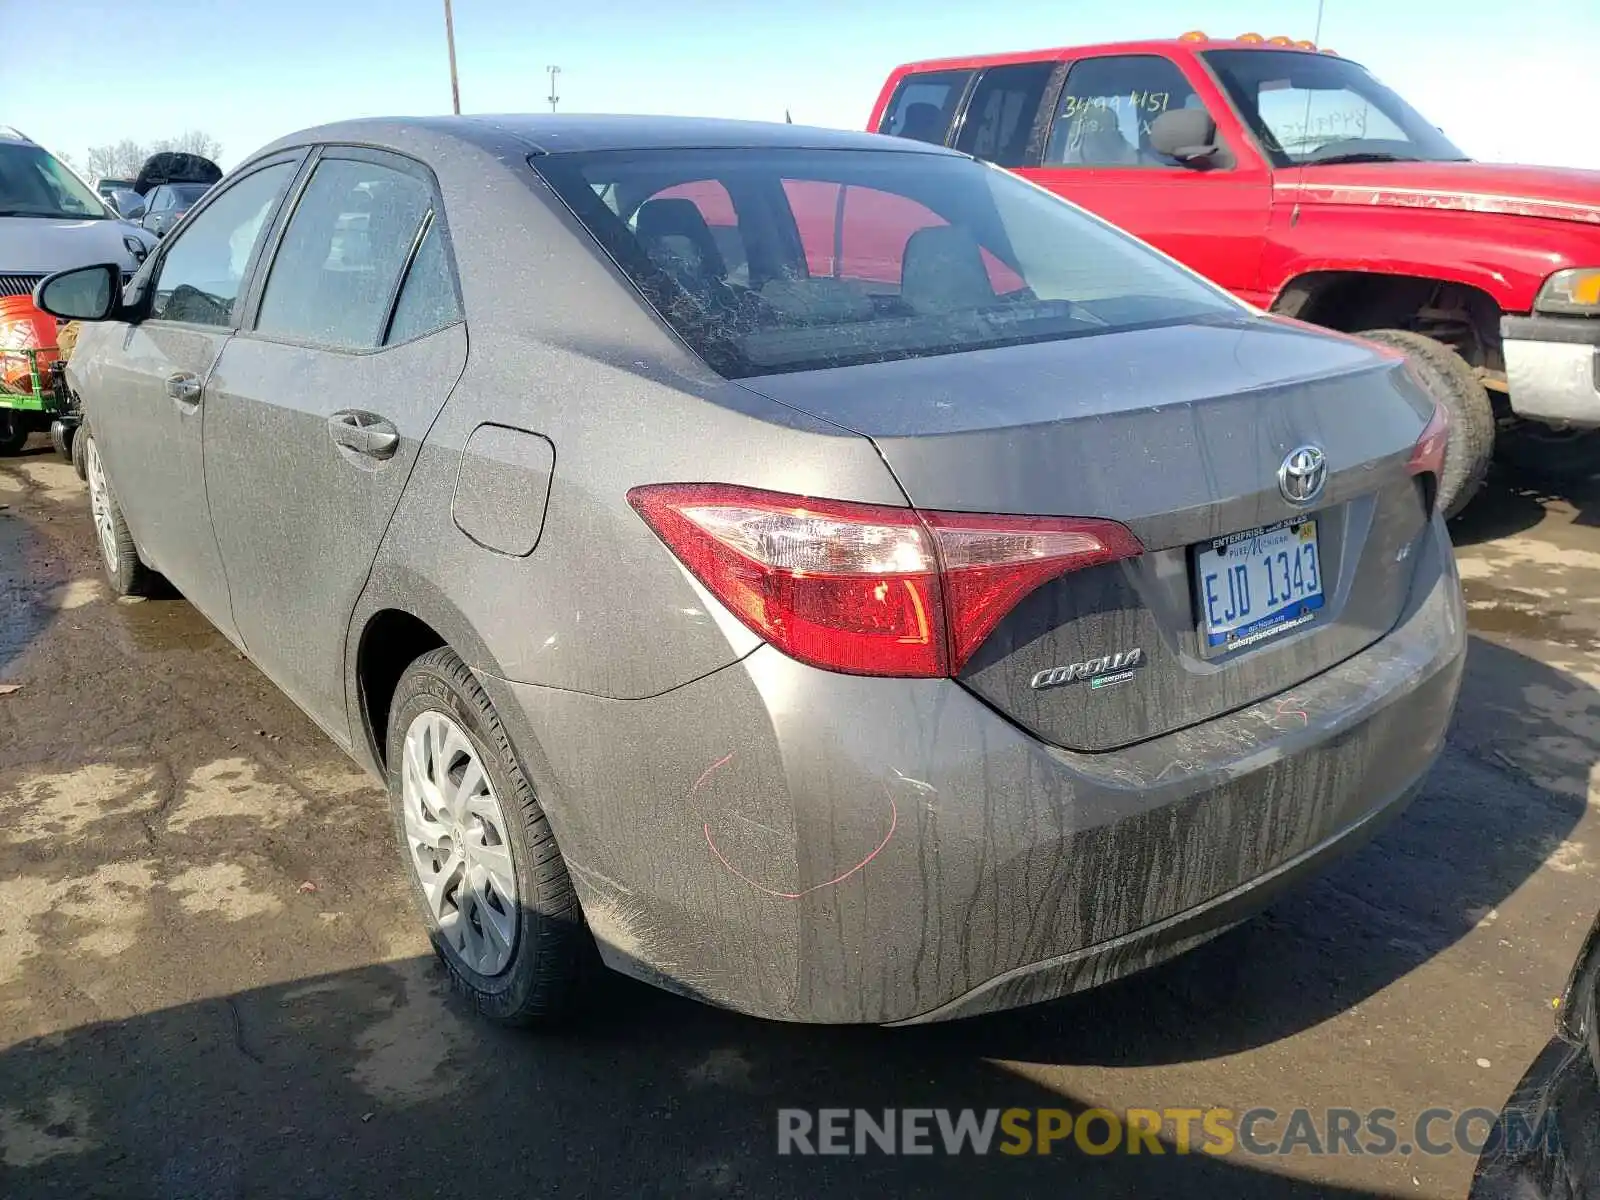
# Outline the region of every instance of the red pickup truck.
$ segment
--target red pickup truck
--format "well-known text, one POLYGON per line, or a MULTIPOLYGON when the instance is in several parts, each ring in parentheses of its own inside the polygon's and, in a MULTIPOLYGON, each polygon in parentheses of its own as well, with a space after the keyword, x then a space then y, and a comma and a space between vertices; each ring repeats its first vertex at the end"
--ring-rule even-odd
POLYGON ((945 59, 900 66, 890 75, 872 112, 870 130, 951 146, 1007 168, 1117 224, 1263 309, 1383 342, 1404 353, 1452 418, 1440 503, 1453 515, 1472 498, 1494 453, 1557 480, 1600 470, 1600 172, 1477 163, 1363 67, 1307 42, 1249 34, 1224 41, 1196 32, 1172 39, 945 59))

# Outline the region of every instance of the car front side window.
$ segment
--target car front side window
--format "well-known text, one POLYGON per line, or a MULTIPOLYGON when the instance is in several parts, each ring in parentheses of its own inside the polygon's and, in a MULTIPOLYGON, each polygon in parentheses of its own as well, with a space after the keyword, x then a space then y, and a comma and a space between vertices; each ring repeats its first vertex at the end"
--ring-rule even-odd
POLYGON ((1167 111, 1203 107, 1202 102, 1175 63, 1156 55, 1133 55, 1086 59, 1075 64, 1068 73, 1045 150, 1044 165, 1058 167, 1180 167, 1184 164, 1155 150, 1151 140, 1152 124, 1167 111))
POLYGON ((252 255, 270 216, 297 167, 293 162, 275 163, 243 177, 226 189, 174 238, 156 270, 151 311, 152 319, 225 327, 230 325, 252 255))

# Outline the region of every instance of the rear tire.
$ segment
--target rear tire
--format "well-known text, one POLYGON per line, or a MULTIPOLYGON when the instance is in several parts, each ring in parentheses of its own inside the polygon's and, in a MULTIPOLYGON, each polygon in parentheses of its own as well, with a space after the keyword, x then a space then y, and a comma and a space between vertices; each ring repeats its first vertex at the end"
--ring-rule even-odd
POLYGON ((18 410, 0 407, 0 455, 14 455, 21 451, 27 441, 30 430, 22 415, 18 410))
POLYGON ((387 735, 387 779, 398 839, 430 937, 455 989, 489 1020, 508 1025, 538 1024, 566 1014, 585 991, 595 953, 577 897, 546 817, 491 702, 471 671, 447 646, 422 655, 403 673, 392 700, 387 735))
POLYGON ((1458 515, 1483 485, 1494 451, 1496 429, 1494 411, 1487 392, 1465 360, 1447 345, 1412 331, 1384 329, 1361 332, 1360 336, 1404 353, 1434 400, 1445 408, 1451 427, 1435 505, 1448 520, 1458 515))
POLYGON ((52 422, 50 432, 52 446, 58 455, 64 459, 70 461, 72 457, 71 447, 76 432, 75 428, 58 419, 52 422))
POLYGON ((156 577, 141 561, 135 544, 105 473, 93 436, 85 431, 83 450, 92 513, 103 567, 112 590, 118 596, 142 596, 150 594, 156 577))

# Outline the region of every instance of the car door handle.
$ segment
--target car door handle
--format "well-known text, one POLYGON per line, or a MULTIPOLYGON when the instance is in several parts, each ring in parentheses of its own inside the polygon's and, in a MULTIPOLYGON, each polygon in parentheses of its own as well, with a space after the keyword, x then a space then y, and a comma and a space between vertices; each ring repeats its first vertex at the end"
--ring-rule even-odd
POLYGON ((391 421, 372 413, 356 410, 342 410, 331 415, 328 420, 330 436, 336 445, 360 454, 377 459, 387 459, 393 456, 399 445, 399 433, 391 421))
POLYGON ((169 376, 165 382, 167 394, 174 400, 187 404, 198 404, 201 398, 202 388, 201 380, 193 373, 181 372, 169 376))

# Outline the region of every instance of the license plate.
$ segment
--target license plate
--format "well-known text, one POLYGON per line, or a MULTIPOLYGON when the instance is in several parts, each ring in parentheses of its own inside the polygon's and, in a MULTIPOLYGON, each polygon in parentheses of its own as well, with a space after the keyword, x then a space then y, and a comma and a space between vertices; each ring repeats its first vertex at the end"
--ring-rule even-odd
POLYGON ((1315 519, 1301 518, 1264 528, 1242 532, 1195 546, 1195 576, 1201 616, 1200 627, 1202 646, 1211 654, 1242 648, 1312 622, 1324 601, 1322 571, 1315 519))

